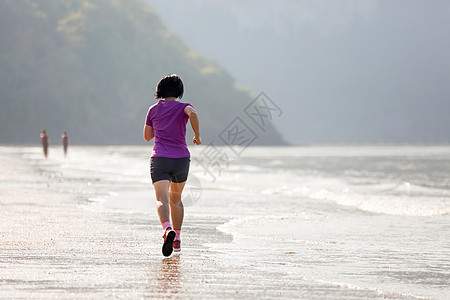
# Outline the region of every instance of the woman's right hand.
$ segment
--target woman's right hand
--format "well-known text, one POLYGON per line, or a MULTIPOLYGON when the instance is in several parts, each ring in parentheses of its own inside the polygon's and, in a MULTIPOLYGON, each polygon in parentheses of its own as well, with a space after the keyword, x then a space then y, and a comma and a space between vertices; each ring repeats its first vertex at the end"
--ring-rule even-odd
POLYGON ((202 143, 201 140, 202 139, 198 136, 199 137, 195 136, 194 135, 193 142, 194 144, 199 145, 202 143))

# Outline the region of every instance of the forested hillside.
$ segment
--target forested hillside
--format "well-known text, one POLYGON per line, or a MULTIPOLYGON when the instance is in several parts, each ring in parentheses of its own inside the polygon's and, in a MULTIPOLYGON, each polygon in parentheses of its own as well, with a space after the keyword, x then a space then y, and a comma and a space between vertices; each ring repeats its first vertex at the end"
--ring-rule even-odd
MULTIPOLYGON (((161 77, 170 73, 179 73, 185 84, 185 96, 182 101, 191 102, 198 109, 201 120, 204 142, 215 138, 252 100, 255 95, 236 87, 233 77, 218 65, 201 57, 182 43, 180 39, 168 32, 163 22, 148 5, 138 0, 121 1, 117 0, 1 0, 0 8, 0 144, 34 144, 39 142, 40 128, 46 128, 52 140, 58 139, 62 131, 68 131, 72 144, 142 144, 142 128, 148 107, 154 103, 154 87, 161 77)), ((261 135, 257 143, 283 143, 281 138, 271 126, 265 135, 261 135)))

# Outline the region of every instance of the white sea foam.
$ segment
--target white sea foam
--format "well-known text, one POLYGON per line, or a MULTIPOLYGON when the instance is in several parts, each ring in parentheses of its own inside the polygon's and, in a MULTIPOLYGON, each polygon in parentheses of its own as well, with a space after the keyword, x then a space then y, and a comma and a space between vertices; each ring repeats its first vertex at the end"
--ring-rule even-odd
MULTIPOLYGON (((378 193, 369 193, 355 192, 351 189, 347 187, 339 191, 326 189, 323 189, 311 192, 308 196, 313 199, 332 201, 344 206, 354 207, 364 211, 385 214, 401 216, 433 216, 450 214, 450 199, 446 194, 436 190, 421 188, 414 189, 410 184, 404 184, 388 189, 391 194, 378 193), (413 190, 418 191, 426 190, 429 195, 409 195, 413 190)), ((374 189, 369 187, 368 192, 374 189)))
POLYGON ((306 197, 317 200, 331 201, 343 206, 354 207, 361 210, 369 212, 401 216, 433 216, 450 214, 450 190, 436 188, 424 187, 407 182, 389 183, 390 182, 367 185, 352 185, 340 179, 329 179, 321 177, 298 177, 296 183, 285 181, 285 184, 262 189, 260 191, 261 195, 284 196, 301 198, 306 197))

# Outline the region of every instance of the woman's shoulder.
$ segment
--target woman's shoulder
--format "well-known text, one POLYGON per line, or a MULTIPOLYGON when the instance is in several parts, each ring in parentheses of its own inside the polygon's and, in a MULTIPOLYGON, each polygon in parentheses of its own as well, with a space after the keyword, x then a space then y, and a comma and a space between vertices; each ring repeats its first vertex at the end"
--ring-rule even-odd
POLYGON ((190 106, 194 107, 193 106, 191 103, 187 102, 180 102, 178 103, 182 104, 183 107, 190 106))
POLYGON ((161 101, 157 101, 159 102, 155 103, 149 107, 149 111, 152 111, 157 109, 160 105, 161 101))
POLYGON ((167 101, 161 100, 159 101, 151 106, 150 105, 149 111, 155 112, 161 109, 172 109, 176 107, 179 107, 183 109, 187 106, 189 106, 193 107, 193 105, 192 104, 187 102, 173 101, 167 101))

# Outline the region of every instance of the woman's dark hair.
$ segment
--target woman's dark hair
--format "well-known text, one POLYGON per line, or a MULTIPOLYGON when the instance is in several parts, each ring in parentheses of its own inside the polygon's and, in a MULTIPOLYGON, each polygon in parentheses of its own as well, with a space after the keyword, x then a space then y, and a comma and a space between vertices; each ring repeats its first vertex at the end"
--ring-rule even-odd
POLYGON ((156 99, 171 97, 179 98, 181 99, 184 93, 184 87, 183 83, 181 79, 178 75, 174 74, 172 74, 164 77, 160 80, 156 88, 156 94, 155 92, 156 99))

